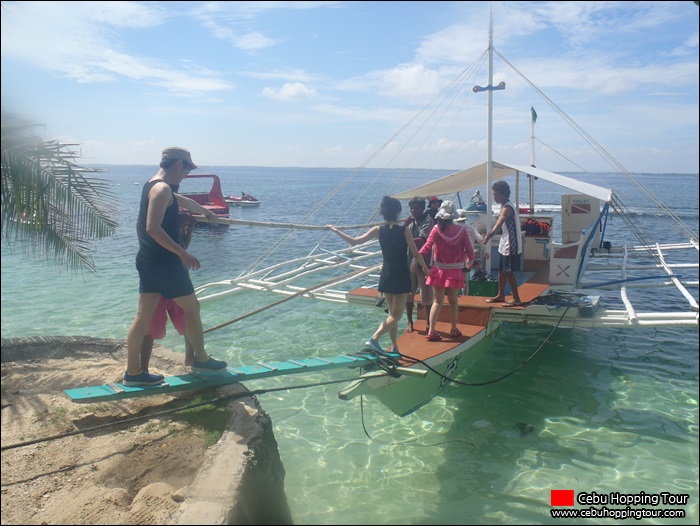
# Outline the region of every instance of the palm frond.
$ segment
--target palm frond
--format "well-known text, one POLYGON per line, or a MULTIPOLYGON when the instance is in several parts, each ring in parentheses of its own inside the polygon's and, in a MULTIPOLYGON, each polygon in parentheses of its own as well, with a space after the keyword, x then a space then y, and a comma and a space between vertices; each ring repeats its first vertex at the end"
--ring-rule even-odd
POLYGON ((116 197, 107 181, 88 175, 101 170, 81 167, 74 162, 81 155, 74 145, 52 141, 44 142, 32 135, 31 130, 35 125, 2 111, 2 185, 0 219, 3 239, 13 248, 29 249, 73 270, 86 270, 97 273, 91 253, 93 240, 113 235, 116 229, 116 197))

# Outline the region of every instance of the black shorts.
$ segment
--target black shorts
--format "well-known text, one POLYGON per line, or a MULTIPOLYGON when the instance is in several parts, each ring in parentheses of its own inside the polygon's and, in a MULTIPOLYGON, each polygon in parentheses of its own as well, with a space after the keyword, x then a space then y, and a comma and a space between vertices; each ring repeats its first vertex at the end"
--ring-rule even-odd
POLYGON ((516 272, 520 270, 520 264, 521 254, 507 255, 499 254, 499 263, 498 270, 507 273, 512 273, 516 272))
POLYGON ((189 276, 189 272, 183 261, 179 260, 171 262, 147 263, 137 260, 136 265, 139 275, 139 293, 159 293, 166 299, 173 299, 189 295, 194 293, 194 289, 189 276))

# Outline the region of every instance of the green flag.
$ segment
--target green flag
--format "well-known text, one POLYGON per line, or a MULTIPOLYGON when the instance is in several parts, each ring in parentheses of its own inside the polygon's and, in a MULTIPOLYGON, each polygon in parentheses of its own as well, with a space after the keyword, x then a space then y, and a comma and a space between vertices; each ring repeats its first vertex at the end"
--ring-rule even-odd
POLYGON ((535 107, 531 107, 532 118, 533 122, 536 122, 537 118, 537 114, 534 108, 535 107))

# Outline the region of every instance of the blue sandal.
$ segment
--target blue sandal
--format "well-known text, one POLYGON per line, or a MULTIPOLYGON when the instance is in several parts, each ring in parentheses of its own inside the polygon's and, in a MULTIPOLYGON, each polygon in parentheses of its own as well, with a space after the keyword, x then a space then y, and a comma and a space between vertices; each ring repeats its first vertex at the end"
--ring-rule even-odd
POLYGON ((139 386, 158 385, 164 381, 164 376, 160 374, 151 374, 145 371, 140 371, 137 375, 132 375, 125 371, 123 379, 123 385, 128 386, 139 386))
POLYGON ((223 372, 226 370, 227 364, 225 361, 217 360, 211 357, 206 361, 199 361, 195 360, 191 366, 191 370, 195 372, 215 372, 213 373, 223 372))
POLYGON ((385 352, 381 347, 378 342, 371 338, 369 339, 368 339, 364 346, 365 349, 367 349, 375 351, 379 353, 385 354, 385 352))

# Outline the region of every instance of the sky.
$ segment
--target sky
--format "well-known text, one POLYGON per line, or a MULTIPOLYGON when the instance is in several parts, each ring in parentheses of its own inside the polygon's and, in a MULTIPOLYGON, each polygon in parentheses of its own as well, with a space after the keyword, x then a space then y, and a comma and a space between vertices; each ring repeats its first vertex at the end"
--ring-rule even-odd
POLYGON ((698 76, 698 6, 693 2, 277 2, 2 2, 2 106, 41 125, 36 130, 41 138, 80 145, 80 164, 158 164, 163 147, 186 146, 199 166, 354 167, 365 165, 382 146, 409 154, 404 167, 458 169, 486 161, 488 98, 493 100, 493 155, 495 160, 561 171, 612 171, 607 152, 625 169, 635 173, 698 173, 698 76), (435 111, 449 118, 444 133, 436 126, 421 138, 423 149, 408 150, 395 133, 424 120, 413 116, 461 73, 466 85, 453 97, 457 109, 435 111), (487 51, 490 13, 493 17, 494 85, 505 81, 506 89, 474 94, 473 85, 488 86, 487 51), (606 152, 602 157, 560 122, 558 107, 606 152), (532 107, 536 111, 534 161, 531 147, 532 107))

